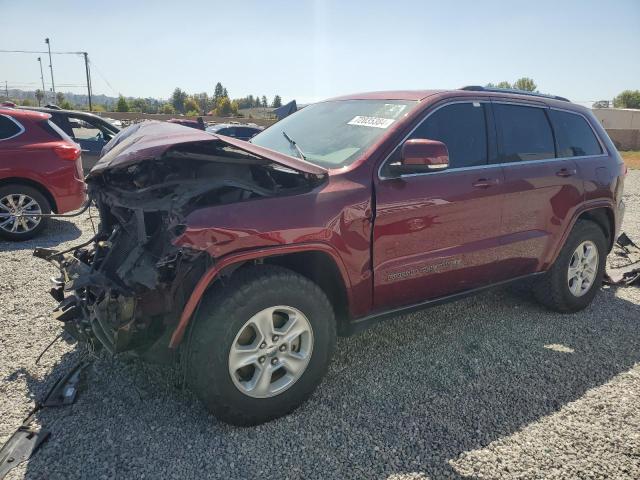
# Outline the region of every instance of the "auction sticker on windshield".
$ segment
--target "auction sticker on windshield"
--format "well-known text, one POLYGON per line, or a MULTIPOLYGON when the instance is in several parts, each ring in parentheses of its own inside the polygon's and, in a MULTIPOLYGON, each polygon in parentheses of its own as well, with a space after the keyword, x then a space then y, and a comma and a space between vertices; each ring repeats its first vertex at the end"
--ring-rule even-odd
POLYGON ((349 125, 364 126, 369 127, 380 128, 384 129, 389 127, 394 121, 394 119, 384 118, 380 117, 366 116, 357 116, 347 123, 349 125))

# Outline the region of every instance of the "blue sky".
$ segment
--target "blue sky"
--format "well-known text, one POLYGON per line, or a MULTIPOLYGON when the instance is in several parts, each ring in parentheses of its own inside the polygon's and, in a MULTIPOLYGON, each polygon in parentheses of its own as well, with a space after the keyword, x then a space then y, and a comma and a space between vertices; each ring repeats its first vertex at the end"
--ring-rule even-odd
MULTIPOLYGON (((191 93, 205 91, 212 93, 216 81, 222 81, 232 97, 279 94, 286 100, 294 98, 303 103, 352 92, 391 89, 456 88, 464 85, 513 80, 521 76, 533 77, 541 91, 562 95, 576 101, 608 100, 624 89, 640 89, 640 0, 582 1, 529 1, 530 8, 518 8, 513 1, 310 1, 170 1, 144 2, 112 0, 104 2, 0 0, 0 49, 44 50, 44 37, 50 37, 54 51, 87 51, 94 64, 92 75, 94 92, 111 95, 167 97, 177 85, 191 93)), ((0 82, 37 88, 40 78, 36 55, 0 53, 0 82)), ((80 56, 53 56, 56 85, 76 85, 84 83, 84 66, 80 56)), ((83 92, 81 86, 56 89, 83 92)), ((45 81, 49 87, 50 77, 45 70, 45 81)))

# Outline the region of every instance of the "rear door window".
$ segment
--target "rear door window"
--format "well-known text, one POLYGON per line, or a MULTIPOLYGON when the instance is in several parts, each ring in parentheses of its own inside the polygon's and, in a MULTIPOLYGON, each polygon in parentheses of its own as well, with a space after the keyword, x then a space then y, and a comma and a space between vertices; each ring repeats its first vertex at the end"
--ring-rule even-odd
POLYGON ((0 115, 0 140, 7 140, 16 136, 22 132, 22 127, 18 124, 11 118, 4 115, 0 115))
POLYGON ((237 128, 238 132, 238 136, 244 138, 251 138, 254 134, 255 136, 256 132, 253 128, 245 127, 239 127, 237 128))
POLYGON ((602 149, 592 129, 584 118, 580 115, 568 112, 555 110, 550 110, 549 113, 555 132, 558 151, 558 157, 567 157, 596 155, 603 154, 602 149))
POLYGON ((103 138, 103 133, 101 129, 83 119, 71 117, 69 119, 69 123, 73 133, 73 137, 78 140, 94 140, 103 138))
POLYGON ((551 127, 544 108, 496 103, 494 109, 498 133, 501 161, 506 162, 512 162, 551 159, 555 158, 555 146, 551 127))
POLYGON ((450 168, 456 168, 483 165, 487 164, 488 148, 485 105, 477 102, 449 104, 432 113, 415 131, 410 138, 420 138, 440 141, 446 145, 449 153, 449 162, 450 168))

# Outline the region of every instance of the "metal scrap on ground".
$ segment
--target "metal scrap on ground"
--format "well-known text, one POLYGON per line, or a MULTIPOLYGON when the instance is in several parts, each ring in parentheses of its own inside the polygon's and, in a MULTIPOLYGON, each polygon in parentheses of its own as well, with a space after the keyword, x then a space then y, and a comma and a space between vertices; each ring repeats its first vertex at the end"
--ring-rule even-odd
POLYGON ((640 249, 625 233, 621 233, 617 240, 611 253, 610 261, 611 263, 605 275, 604 282, 609 285, 614 286, 625 286, 640 282, 640 249))
POLYGON ((47 394, 43 402, 36 406, 22 424, 0 449, 0 480, 4 478, 9 471, 31 457, 35 452, 50 436, 50 431, 32 426, 34 415, 43 408, 72 405, 76 398, 81 374, 88 362, 82 361, 56 382, 47 394))

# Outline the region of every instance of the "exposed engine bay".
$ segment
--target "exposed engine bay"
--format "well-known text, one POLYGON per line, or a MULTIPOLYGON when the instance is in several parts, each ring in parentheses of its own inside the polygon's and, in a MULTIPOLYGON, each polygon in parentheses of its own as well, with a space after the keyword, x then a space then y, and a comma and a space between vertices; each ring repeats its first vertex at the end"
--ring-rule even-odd
POLYGON ((207 252, 175 245, 175 240, 186 230, 185 219, 191 212, 204 207, 230 204, 308 191, 322 181, 322 177, 296 170, 242 150, 218 140, 182 143, 169 147, 157 157, 131 161, 92 171, 87 177, 89 202, 99 211, 100 224, 95 236, 88 242, 64 252, 39 248, 33 254, 59 266, 60 273, 50 293, 60 303, 53 316, 63 322, 65 330, 78 340, 97 348, 104 347, 113 353, 128 350, 144 351, 156 344, 166 347, 168 343, 161 340, 165 334, 170 334, 197 281, 215 261, 207 252))

